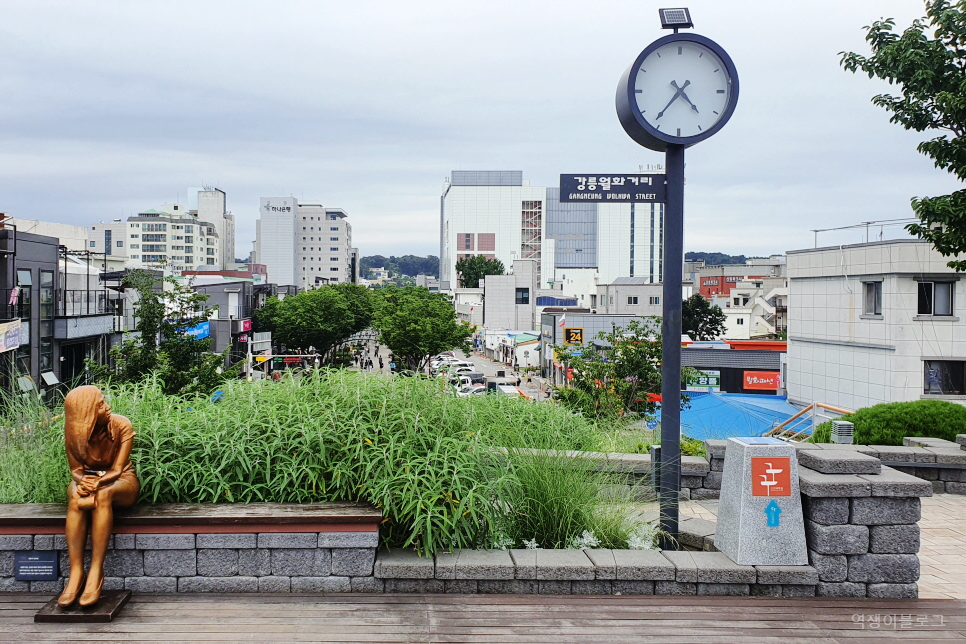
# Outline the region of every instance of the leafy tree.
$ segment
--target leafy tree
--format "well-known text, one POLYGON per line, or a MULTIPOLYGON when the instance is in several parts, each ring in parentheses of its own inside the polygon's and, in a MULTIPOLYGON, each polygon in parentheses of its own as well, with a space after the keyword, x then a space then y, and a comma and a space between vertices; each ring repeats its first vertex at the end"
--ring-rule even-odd
POLYGON ((682 330, 694 340, 714 340, 720 338, 726 330, 726 317, 724 313, 719 307, 711 305, 702 295, 696 293, 684 301, 682 308, 682 330))
POLYGON ((380 332, 380 340, 409 371, 423 371, 431 356, 447 350, 462 349, 467 355, 471 349, 468 340, 474 329, 467 322, 457 321, 453 306, 445 295, 431 292, 423 287, 402 287, 388 286, 379 290, 376 296, 377 302, 373 325, 380 332))
POLYGON ((384 267, 396 274, 415 276, 420 274, 438 277, 439 273, 439 258, 432 255, 421 257, 410 255, 406 255, 399 257, 393 256, 387 257, 378 255, 364 257, 360 258, 360 274, 366 277, 370 277, 372 268, 384 267))
POLYGON ((207 314, 201 312, 208 295, 200 294, 170 276, 160 281, 151 273, 143 270, 133 270, 125 277, 123 283, 129 290, 134 309, 136 336, 131 334, 118 346, 111 350, 112 366, 104 366, 88 363, 94 378, 124 383, 139 382, 153 374, 162 381, 165 394, 174 395, 207 394, 227 378, 235 376, 240 366, 220 373, 226 355, 210 353, 212 338, 198 339, 185 331, 208 320, 207 314))
MULTIPOLYGON (((900 35, 894 33, 894 19, 879 20, 864 29, 873 54, 867 57, 854 53, 840 52, 842 66, 853 73, 859 70, 898 86, 901 95, 879 94, 871 101, 892 114, 890 121, 917 132, 940 131, 937 137, 919 143, 917 150, 932 159, 936 167, 955 175, 960 180, 966 180, 966 49, 966 1, 925 0, 926 17, 916 20, 900 35)), ((912 209, 920 222, 906 227, 909 232, 928 241, 945 257, 955 257, 966 251, 966 190, 959 190, 947 195, 911 199, 912 209)), ((947 264, 957 271, 966 271, 966 260, 954 259, 947 264)))
POLYGON ((661 319, 656 317, 647 317, 639 321, 634 319, 625 327, 616 327, 610 332, 599 332, 596 339, 577 345, 567 345, 555 347, 559 359, 571 369, 572 378, 566 387, 556 388, 556 396, 564 405, 589 417, 606 418, 625 416, 629 414, 653 415, 658 403, 648 398, 648 393, 658 394, 661 390, 661 319))
POLYGON ((714 252, 687 252, 684 259, 688 261, 699 260, 704 260, 706 265, 710 266, 715 265, 728 265, 745 264, 748 259, 761 259, 757 257, 747 257, 743 255, 732 256, 724 253, 714 252))
POLYGON ((479 281, 489 275, 503 275, 505 272, 505 267, 499 260, 493 259, 488 259, 484 256, 480 255, 475 255, 471 257, 459 259, 456 263, 455 268, 460 285, 465 288, 479 288, 479 281))

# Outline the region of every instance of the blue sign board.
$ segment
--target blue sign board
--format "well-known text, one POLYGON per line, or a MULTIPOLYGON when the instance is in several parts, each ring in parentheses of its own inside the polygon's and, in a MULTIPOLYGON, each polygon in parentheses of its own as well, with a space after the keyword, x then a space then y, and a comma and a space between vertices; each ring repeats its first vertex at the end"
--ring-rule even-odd
POLYGON ((201 340, 209 337, 210 333, 210 323, 208 320, 197 325, 183 329, 183 332, 194 339, 201 340))
POLYGON ((646 427, 651 430, 655 429, 657 428, 658 424, 657 420, 652 420, 646 421, 646 427))
POLYGON ((560 203, 596 202, 597 203, 664 203, 666 199, 665 174, 560 174, 560 203))
POLYGON ((783 512, 774 499, 773 499, 764 511, 767 517, 767 527, 779 527, 780 523, 780 514, 783 512))

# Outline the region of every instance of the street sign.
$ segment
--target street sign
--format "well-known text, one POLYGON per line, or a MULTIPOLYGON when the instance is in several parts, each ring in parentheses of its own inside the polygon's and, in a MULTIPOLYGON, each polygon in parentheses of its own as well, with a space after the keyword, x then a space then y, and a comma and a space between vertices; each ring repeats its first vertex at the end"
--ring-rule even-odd
POLYGON ((657 428, 658 424, 657 420, 652 420, 646 421, 646 427, 651 430, 655 429, 657 428))
POLYGON ((720 391, 720 371, 716 370, 696 370, 688 375, 686 383, 686 390, 698 392, 711 391, 720 391))
POLYGON ((613 203, 664 203, 666 199, 665 174, 560 174, 560 203, 590 202, 613 203))
POLYGON ((568 327, 563 329, 563 339, 566 344, 579 344, 583 342, 583 328, 574 328, 568 327))

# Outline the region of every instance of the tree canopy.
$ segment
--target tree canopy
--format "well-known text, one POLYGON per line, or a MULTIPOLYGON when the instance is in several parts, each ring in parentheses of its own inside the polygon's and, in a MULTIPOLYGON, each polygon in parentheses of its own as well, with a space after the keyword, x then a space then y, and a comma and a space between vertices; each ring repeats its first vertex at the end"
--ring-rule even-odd
POLYGON ((376 292, 376 307, 373 324, 380 334, 380 340, 394 355, 396 360, 412 371, 422 371, 430 357, 447 350, 460 349, 468 354, 470 350, 468 339, 474 330, 468 323, 456 320, 455 310, 446 295, 431 292, 423 287, 402 287, 389 286, 376 292))
POLYGON ((684 255, 686 261, 704 260, 705 264, 709 266, 716 265, 726 265, 745 264, 748 259, 761 259, 757 257, 747 257, 743 255, 737 255, 735 256, 723 253, 715 252, 688 252, 684 255))
POLYGON ((702 295, 696 293, 682 303, 682 331, 694 340, 706 341, 719 339, 726 331, 726 317, 724 313, 719 307, 711 305, 702 295))
POLYGON ((461 288, 479 288, 479 281, 489 275, 503 275, 505 272, 505 267, 499 260, 493 259, 488 259, 484 256, 480 255, 475 255, 471 257, 459 259, 456 263, 455 268, 461 288))
MULTIPOLYGON (((913 22, 901 35, 894 32, 894 19, 879 20, 866 27, 866 39, 873 53, 868 57, 855 53, 840 52, 842 66, 853 73, 859 70, 899 87, 900 95, 882 94, 875 96, 871 101, 892 114, 890 121, 917 132, 938 131, 939 135, 918 144, 918 151, 932 159, 935 166, 954 175, 961 181, 966 180, 966 37, 966 1, 925 0, 926 16, 913 22)), ((906 227, 908 231, 929 242, 945 257, 956 257, 966 251, 966 190, 958 190, 948 195, 912 198, 912 209, 920 222, 906 227)), ((966 271, 966 260, 954 259, 947 264, 957 271, 966 271)))
POLYGON ((410 255, 386 257, 379 255, 361 257, 360 262, 360 274, 369 277, 369 271, 374 268, 385 268, 389 270, 395 275, 402 275, 415 276, 420 274, 435 277, 439 277, 439 258, 432 255, 421 257, 410 255))

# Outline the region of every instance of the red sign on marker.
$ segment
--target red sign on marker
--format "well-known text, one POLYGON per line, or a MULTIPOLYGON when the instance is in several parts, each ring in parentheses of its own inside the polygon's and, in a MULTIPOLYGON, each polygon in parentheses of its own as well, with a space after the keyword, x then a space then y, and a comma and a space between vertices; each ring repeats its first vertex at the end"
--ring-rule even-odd
POLYGON ((752 481, 752 496, 787 497, 791 496, 790 457, 751 457, 752 481))

